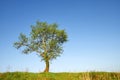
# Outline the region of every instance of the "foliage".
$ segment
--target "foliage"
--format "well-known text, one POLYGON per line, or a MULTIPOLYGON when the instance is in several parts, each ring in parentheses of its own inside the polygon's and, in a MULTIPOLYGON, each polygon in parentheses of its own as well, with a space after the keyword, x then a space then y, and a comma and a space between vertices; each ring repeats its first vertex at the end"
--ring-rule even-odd
POLYGON ((23 48, 23 53, 27 54, 29 53, 36 52, 38 56, 39 55, 41 58, 41 60, 45 61, 47 69, 46 67, 46 70, 48 73, 49 69, 49 61, 50 61, 57 58, 63 51, 62 44, 67 41, 67 35, 65 31, 66 30, 60 30, 58 29, 58 25, 56 24, 49 24, 45 22, 37 22, 35 26, 31 26, 31 30, 32 29, 30 33, 30 37, 28 37, 25 35, 21 33, 19 37, 19 41, 14 43, 15 48, 19 49, 19 48, 23 47, 22 50, 23 48))
POLYGON ((76 73, 35 73, 21 72, 10 72, 12 73, 8 72, 6 73, 1 73, 0 76, 0 80, 120 80, 120 73, 110 72, 90 72, 76 73))

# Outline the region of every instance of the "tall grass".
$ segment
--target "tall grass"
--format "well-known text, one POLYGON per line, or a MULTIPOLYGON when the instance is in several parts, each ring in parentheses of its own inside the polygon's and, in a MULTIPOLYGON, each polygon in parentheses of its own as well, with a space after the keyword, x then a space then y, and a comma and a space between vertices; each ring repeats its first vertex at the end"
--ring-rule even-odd
POLYGON ((0 73, 0 80, 120 80, 120 73, 110 72, 90 72, 76 73, 35 73, 21 72, 8 72, 4 73, 0 73))

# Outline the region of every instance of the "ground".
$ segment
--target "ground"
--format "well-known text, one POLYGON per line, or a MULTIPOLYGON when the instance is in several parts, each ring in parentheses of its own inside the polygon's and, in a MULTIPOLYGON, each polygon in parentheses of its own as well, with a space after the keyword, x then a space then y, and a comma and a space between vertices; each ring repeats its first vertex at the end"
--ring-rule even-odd
POLYGON ((117 72, 88 72, 74 73, 67 73, 69 72, 65 73, 67 72, 61 73, 37 73, 23 72, 7 72, 3 73, 0 73, 0 80, 120 80, 120 71, 119 73, 117 72))

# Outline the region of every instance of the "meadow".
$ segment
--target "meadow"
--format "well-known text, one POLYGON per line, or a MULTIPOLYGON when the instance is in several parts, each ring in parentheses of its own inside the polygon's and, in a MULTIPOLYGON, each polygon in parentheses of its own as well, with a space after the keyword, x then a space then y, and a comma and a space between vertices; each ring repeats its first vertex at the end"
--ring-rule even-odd
POLYGON ((120 80, 120 72, 87 72, 73 73, 64 72, 60 73, 38 73, 24 72, 6 72, 4 73, 0 73, 0 80, 120 80))

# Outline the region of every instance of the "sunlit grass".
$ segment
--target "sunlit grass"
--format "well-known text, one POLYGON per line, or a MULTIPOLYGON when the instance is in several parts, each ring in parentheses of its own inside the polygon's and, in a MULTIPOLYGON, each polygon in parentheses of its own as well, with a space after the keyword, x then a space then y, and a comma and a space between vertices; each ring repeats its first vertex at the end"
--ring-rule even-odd
POLYGON ((69 72, 65 73, 37 73, 23 72, 6 72, 4 73, 0 73, 0 80, 120 80, 120 73, 110 72, 88 72, 74 73, 67 73, 69 72))

